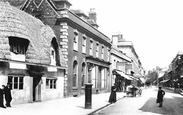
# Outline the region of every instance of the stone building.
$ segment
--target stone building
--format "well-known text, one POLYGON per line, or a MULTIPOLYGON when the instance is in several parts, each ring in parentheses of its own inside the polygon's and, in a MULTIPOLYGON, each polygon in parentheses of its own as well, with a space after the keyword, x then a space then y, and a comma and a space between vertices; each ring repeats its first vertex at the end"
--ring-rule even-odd
POLYGON ((125 91, 127 85, 130 85, 132 78, 130 78, 127 74, 126 65, 131 63, 131 58, 130 58, 117 48, 117 46, 113 45, 112 44, 111 53, 111 67, 110 65, 111 69, 110 68, 111 72, 111 76, 112 76, 111 78, 112 84, 116 84, 117 88, 117 91, 122 92, 120 91, 125 91))
POLYGON ((64 80, 65 72, 67 68, 67 64, 62 53, 62 49, 59 47, 59 43, 55 34, 51 27, 42 23, 40 20, 9 4, 9 2, 4 2, 0 1, 0 85, 6 85, 8 82, 11 86, 11 90, 13 99, 12 104, 26 103, 31 102, 42 101, 59 98, 64 98, 64 80))
POLYGON ((142 67, 141 61, 140 60, 138 54, 137 54, 133 44, 131 41, 127 41, 123 38, 122 34, 115 34, 117 35, 112 35, 112 39, 114 42, 114 43, 117 47, 117 48, 127 55, 131 60, 131 63, 126 64, 126 73, 135 80, 132 81, 132 84, 136 85, 140 85, 141 81, 140 78, 145 76, 142 75, 142 71, 144 71, 142 67))
POLYGON ((90 12, 89 16, 85 15, 81 10, 70 10, 71 3, 67 0, 24 0, 17 2, 11 0, 7 0, 11 4, 24 11, 41 20, 45 24, 50 26, 53 30, 56 35, 58 42, 58 47, 60 47, 63 52, 64 57, 66 60, 68 66, 68 70, 66 71, 66 75, 64 79, 64 91, 65 96, 76 96, 84 93, 85 83, 93 83, 92 90, 93 88, 93 93, 97 91, 98 92, 102 92, 106 91, 110 89, 109 82, 110 56, 110 50, 111 44, 109 38, 98 30, 98 25, 96 22, 96 12, 92 9, 90 12))

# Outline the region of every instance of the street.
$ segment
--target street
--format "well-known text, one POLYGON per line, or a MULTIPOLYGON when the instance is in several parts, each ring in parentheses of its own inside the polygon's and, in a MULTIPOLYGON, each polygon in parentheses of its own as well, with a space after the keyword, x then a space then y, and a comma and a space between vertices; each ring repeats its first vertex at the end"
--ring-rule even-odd
POLYGON ((102 110, 97 113, 94 114, 97 115, 182 115, 183 111, 183 96, 182 96, 179 94, 174 93, 172 90, 163 89, 166 93, 164 99, 163 107, 158 107, 158 105, 156 102, 156 97, 158 89, 154 87, 155 88, 144 89, 141 97, 126 97, 122 99, 116 103, 102 110))

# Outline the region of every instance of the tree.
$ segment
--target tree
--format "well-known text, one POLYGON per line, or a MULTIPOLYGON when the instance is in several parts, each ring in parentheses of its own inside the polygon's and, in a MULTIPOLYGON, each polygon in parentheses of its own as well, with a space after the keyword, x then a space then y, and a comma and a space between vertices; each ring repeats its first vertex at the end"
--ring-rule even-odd
POLYGON ((147 79, 145 83, 146 85, 150 85, 151 84, 158 79, 158 72, 155 70, 151 71, 149 71, 147 77, 147 79))

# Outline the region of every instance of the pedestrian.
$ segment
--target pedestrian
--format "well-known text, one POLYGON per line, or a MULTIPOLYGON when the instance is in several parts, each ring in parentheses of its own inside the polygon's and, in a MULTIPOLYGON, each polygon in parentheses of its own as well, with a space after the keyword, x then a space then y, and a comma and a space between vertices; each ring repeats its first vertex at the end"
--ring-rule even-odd
POLYGON ((116 101, 116 93, 117 89, 115 83, 111 88, 111 93, 109 99, 109 103, 115 103, 116 101))
POLYGON ((159 87, 158 94, 157 95, 157 99, 156 103, 159 103, 159 107, 162 107, 163 105, 163 98, 165 94, 165 91, 161 89, 163 88, 161 87, 159 87))
POLYGON ((5 108, 6 108, 4 105, 3 101, 4 99, 4 95, 3 97, 4 93, 4 88, 2 86, 0 89, 0 107, 5 108))
POLYGON ((6 103, 6 107, 11 107, 11 103, 10 105, 12 98, 11 93, 10 84, 8 82, 6 87, 5 85, 4 87, 4 91, 6 103))

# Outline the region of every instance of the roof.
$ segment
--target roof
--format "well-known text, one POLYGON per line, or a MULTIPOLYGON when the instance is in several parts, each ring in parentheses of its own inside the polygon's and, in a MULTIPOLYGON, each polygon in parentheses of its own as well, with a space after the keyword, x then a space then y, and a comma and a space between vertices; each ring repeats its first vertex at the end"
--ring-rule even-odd
POLYGON ((82 14, 86 16, 84 12, 82 10, 78 9, 72 9, 70 10, 76 14, 82 14))
POLYGON ((11 4, 10 5, 14 6, 20 9, 22 7, 26 4, 26 2, 30 1, 28 0, 5 0, 7 1, 11 4))
MULTIPOLYGON (((50 55, 51 42, 53 38, 57 38, 56 37, 52 29, 48 25, 44 25, 40 20, 32 16, 27 13, 22 11, 17 8, 12 6, 8 3, 2 2, 0 2, 0 46, 4 45, 5 48, 0 48, 0 58, 10 59, 10 48, 7 46, 9 46, 8 37, 17 37, 21 39, 26 39, 30 42, 28 48, 26 55, 26 61, 29 62, 43 64, 48 64, 48 66, 51 62, 50 55), (2 44, 1 40, 2 41, 6 41, 6 43, 2 44)), ((60 59, 60 65, 63 66, 66 64, 61 57, 63 57, 61 53, 60 59)))
POLYGON ((165 83, 171 80, 169 79, 165 79, 167 80, 160 81, 160 83, 165 83))
POLYGON ((182 56, 183 54, 183 52, 181 52, 179 51, 176 56, 176 58, 175 56, 171 63, 172 63, 179 57, 177 56, 182 56))
POLYGON ((92 19, 88 19, 87 21, 90 25, 94 25, 98 27, 98 24, 92 19))

